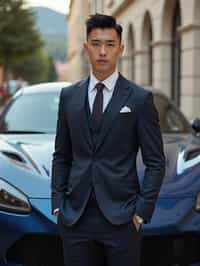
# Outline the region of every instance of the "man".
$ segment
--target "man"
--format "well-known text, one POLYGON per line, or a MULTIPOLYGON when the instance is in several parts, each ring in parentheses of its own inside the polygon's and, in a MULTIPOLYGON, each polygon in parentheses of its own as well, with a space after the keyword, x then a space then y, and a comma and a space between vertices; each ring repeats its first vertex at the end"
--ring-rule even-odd
POLYGON ((141 235, 140 229, 143 222, 150 222, 156 201, 164 174, 165 162, 158 118, 153 102, 152 93, 148 92, 129 81, 117 72, 116 66, 124 48, 121 42, 122 27, 118 25, 113 17, 97 14, 90 17, 87 21, 87 39, 84 45, 91 64, 91 70, 90 75, 87 79, 62 90, 60 98, 55 149, 53 157, 52 180, 52 210, 58 220, 58 228, 62 238, 65 261, 65 265, 72 266, 92 266, 99 265, 103 254, 107 266, 139 266, 140 245, 141 235), (141 151, 146 168, 143 183, 140 189, 136 167, 136 159, 139 148, 141 151))

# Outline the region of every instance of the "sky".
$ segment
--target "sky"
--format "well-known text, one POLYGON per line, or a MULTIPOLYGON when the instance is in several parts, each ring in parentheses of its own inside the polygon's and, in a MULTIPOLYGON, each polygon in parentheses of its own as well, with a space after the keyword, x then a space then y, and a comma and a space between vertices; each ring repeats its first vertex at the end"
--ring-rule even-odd
POLYGON ((67 14, 68 12, 69 0, 26 0, 27 4, 30 6, 41 6, 48 7, 62 13, 67 14))

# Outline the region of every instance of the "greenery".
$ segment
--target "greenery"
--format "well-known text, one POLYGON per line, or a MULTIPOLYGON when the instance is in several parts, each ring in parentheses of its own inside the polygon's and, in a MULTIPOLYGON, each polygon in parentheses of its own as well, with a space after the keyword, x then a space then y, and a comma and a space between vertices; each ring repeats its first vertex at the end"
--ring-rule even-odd
POLYGON ((24 61, 19 63, 13 64, 12 68, 12 72, 15 80, 21 78, 28 81, 31 84, 39 83, 41 82, 54 81, 58 78, 57 77, 54 65, 52 60, 44 49, 40 49, 34 53, 30 56, 25 59, 24 61))
POLYGON ((66 43, 66 38, 63 38, 63 36, 57 36, 47 35, 45 36, 44 37, 45 47, 46 47, 49 54, 54 60, 57 60, 66 61, 66 54, 67 50, 66 43))
POLYGON ((36 52, 42 45, 41 36, 35 28, 34 16, 31 10, 24 8, 24 0, 0 0, 0 64, 2 64, 4 68, 5 73, 16 63, 24 62, 25 59, 32 54, 36 53, 36 52))
POLYGON ((49 61, 48 76, 48 80, 49 82, 56 81, 58 77, 57 78, 57 73, 55 67, 54 62, 52 57, 49 57, 49 61))

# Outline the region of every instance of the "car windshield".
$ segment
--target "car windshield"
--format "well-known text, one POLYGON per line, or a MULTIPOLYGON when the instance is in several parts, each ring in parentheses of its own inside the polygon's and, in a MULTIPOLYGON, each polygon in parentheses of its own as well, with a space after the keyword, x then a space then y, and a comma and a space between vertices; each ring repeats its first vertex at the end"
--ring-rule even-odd
POLYGON ((183 115, 168 99, 168 98, 161 94, 154 93, 154 102, 157 110, 159 114, 160 123, 161 131, 164 133, 187 133, 191 131, 191 128, 189 123, 185 117, 183 115))
MULTIPOLYGON (((0 123, 0 132, 14 134, 34 134, 51 133, 55 134, 56 130, 56 126, 58 107, 59 97, 59 93, 52 92, 46 93, 48 92, 43 93, 39 92, 41 93, 24 94, 20 96, 13 100, 7 110, 1 118, 0 123)), ((163 95, 158 93, 154 93, 154 102, 159 114, 161 130, 164 133, 185 133, 190 132, 191 128, 187 120, 179 110, 163 95)))
POLYGON ((34 93, 32 94, 25 94, 18 97, 14 99, 1 120, 0 128, 0 132, 18 134, 16 133, 27 134, 55 133, 56 129, 56 124, 58 108, 59 94, 57 93, 34 93))

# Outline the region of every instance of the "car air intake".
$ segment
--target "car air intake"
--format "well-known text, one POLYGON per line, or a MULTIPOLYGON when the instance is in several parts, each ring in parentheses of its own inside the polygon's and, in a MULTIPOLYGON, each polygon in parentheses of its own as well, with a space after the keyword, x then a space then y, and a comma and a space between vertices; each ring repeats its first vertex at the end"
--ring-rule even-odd
POLYGON ((1 151, 2 154, 10 159, 11 159, 18 162, 22 163, 26 163, 26 161, 19 155, 17 153, 5 151, 1 151))

